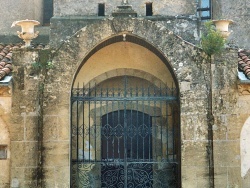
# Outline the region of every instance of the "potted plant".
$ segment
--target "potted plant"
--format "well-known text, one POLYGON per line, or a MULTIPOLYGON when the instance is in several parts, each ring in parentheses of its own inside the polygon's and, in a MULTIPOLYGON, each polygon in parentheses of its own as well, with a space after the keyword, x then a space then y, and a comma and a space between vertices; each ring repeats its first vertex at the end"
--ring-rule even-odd
POLYGON ((201 38, 201 46, 203 50, 206 54, 210 56, 214 54, 219 54, 224 48, 226 41, 226 40, 223 36, 220 31, 216 30, 215 26, 214 26, 212 21, 207 21, 209 22, 205 22, 204 27, 204 29, 201 38))

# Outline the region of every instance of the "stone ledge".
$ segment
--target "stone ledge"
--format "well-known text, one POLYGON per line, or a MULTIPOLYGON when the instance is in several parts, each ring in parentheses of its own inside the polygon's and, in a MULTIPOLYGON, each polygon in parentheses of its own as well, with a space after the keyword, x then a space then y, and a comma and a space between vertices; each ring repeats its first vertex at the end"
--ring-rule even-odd
POLYGON ((245 82, 247 81, 241 82, 243 81, 238 81, 237 86, 239 95, 241 96, 244 95, 250 95, 250 79, 249 81, 245 82))
POLYGON ((12 94, 10 93, 12 92, 10 87, 5 85, 1 85, 0 83, 0 97, 11 97, 12 94))

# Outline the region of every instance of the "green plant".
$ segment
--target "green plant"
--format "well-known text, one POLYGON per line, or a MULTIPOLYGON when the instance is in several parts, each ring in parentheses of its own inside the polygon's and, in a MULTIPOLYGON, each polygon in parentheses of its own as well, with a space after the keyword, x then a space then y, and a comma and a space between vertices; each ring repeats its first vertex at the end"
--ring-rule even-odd
POLYGON ((47 61, 46 64, 46 69, 50 69, 54 68, 54 66, 51 61, 47 61))
POLYGON ((52 62, 51 61, 47 61, 46 64, 43 64, 39 62, 36 62, 32 63, 32 67, 37 70, 44 68, 48 70, 49 69, 55 68, 54 67, 54 66, 52 62))
POLYGON ((42 66, 39 62, 38 62, 33 62, 32 65, 33 68, 37 70, 38 70, 43 67, 42 66))
POLYGON ((225 42, 225 40, 219 31, 217 31, 215 27, 212 22, 213 21, 209 21, 204 23, 205 28, 204 26, 204 31, 201 37, 201 46, 205 53, 210 56, 214 54, 219 54, 224 48, 226 40, 225 42))

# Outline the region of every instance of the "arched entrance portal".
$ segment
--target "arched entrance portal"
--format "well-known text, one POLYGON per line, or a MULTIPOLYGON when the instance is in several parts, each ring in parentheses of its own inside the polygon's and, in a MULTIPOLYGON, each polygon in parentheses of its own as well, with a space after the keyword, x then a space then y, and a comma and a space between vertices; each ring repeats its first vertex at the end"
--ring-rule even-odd
POLYGON ((71 187, 103 187, 107 188, 124 187, 178 187, 178 178, 180 174, 179 167, 180 160, 179 149, 179 115, 178 92, 176 88, 176 84, 171 73, 160 57, 147 46, 143 46, 132 41, 120 42, 116 40, 115 42, 108 42, 93 53, 86 59, 83 65, 79 70, 72 90, 71 105, 71 187))

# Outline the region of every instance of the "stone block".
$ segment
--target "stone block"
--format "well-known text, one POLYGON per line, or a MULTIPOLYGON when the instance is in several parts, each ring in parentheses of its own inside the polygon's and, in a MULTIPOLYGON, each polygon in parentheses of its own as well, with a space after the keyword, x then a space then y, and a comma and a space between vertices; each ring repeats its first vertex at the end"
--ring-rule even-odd
POLYGON ((237 115, 235 114, 231 114, 233 115, 229 115, 228 114, 226 123, 227 125, 227 140, 239 140, 240 138, 241 131, 244 124, 244 121, 250 116, 247 114, 241 114, 237 115))
POLYGON ((12 141, 11 144, 11 164, 12 168, 17 167, 33 167, 37 165, 37 142, 24 142, 12 141), (16 158, 14 157, 15 155, 16 157, 16 158))
POLYGON ((38 116, 26 116, 25 121, 25 138, 23 138, 27 141, 37 141, 38 131, 38 116))
POLYGON ((197 183, 196 179, 197 179, 196 173, 197 167, 195 166, 186 166, 182 165, 182 187, 189 188, 193 188, 197 187, 197 183))
POLYGON ((10 171, 9 164, 10 166, 10 161, 9 159, 7 160, 0 160, 0 167, 1 171, 0 172, 0 187, 7 188, 9 184, 10 180, 9 181, 10 176, 9 178, 10 171))
MULTIPOLYGON (((68 118, 65 118, 65 116, 59 116, 58 119, 58 126, 59 124, 58 133, 58 140, 69 140, 70 138, 70 123, 68 118)), ((66 117, 70 115, 68 113, 68 115, 66 117)))
POLYGON ((206 142, 198 141, 197 142, 193 141, 184 141, 182 145, 182 165, 187 166, 206 166, 208 165, 207 158, 207 153, 206 148, 207 144, 206 142))
MULTIPOLYGON (((231 187, 243 187, 242 184, 241 174, 240 167, 228 167, 228 185, 226 186, 231 187)), ((249 185, 246 186, 249 187, 249 185)))
POLYGON ((184 96, 182 97, 181 98, 181 105, 182 113, 191 114, 197 114, 197 109, 199 109, 198 112, 200 114, 206 114, 207 110, 206 105, 207 107, 207 100, 206 95, 203 95, 201 99, 200 97, 195 95, 196 92, 198 96, 200 92, 201 91, 196 91, 193 93, 186 93, 180 96, 184 96))
POLYGON ((195 115, 194 114, 190 115, 184 115, 184 113, 181 117, 182 132, 182 136, 183 140, 206 140, 207 136, 207 128, 206 115, 201 114, 195 115))
POLYGON ((37 181, 36 180, 32 180, 28 181, 30 180, 25 180, 23 183, 22 187, 27 188, 32 188, 30 187, 34 188, 32 187, 37 187, 37 181))
POLYGON ((19 181, 20 185, 21 188, 23 186, 23 182, 25 179, 24 172, 25 168, 19 167, 13 167, 15 168, 11 168, 11 174, 10 178, 11 176, 10 182, 15 178, 19 181))
POLYGON ((33 182, 32 181, 36 180, 37 173, 36 175, 37 171, 37 168, 35 167, 27 167, 29 168, 24 168, 24 176, 25 180, 29 181, 33 182))
POLYGON ((181 92, 184 91, 190 90, 190 86, 191 82, 181 82, 180 85, 180 90, 181 92))
POLYGON ((214 119, 213 132, 213 139, 216 140, 226 140, 227 138, 228 129, 226 123, 223 119, 227 118, 225 116, 225 115, 221 114, 223 115, 217 114, 219 115, 214 115, 214 119))
POLYGON ((200 177, 202 178, 198 178, 197 181, 197 188, 205 187, 203 188, 208 187, 210 186, 209 183, 209 178, 207 177, 208 178, 200 177))
POLYGON ((55 184, 55 168, 53 167, 45 167, 43 170, 44 174, 44 178, 42 184, 44 185, 42 186, 48 188, 52 187, 56 187, 55 184))
POLYGON ((44 142, 44 158, 45 164, 44 162, 45 167, 63 166, 68 165, 69 165, 69 141, 59 141, 61 142, 55 141, 47 141, 49 142, 44 142))
POLYGON ((228 180, 228 174, 227 167, 220 167, 216 165, 215 164, 214 173, 214 177, 215 187, 226 188, 227 188, 228 180))
POLYGON ((59 130, 58 130, 60 125, 58 123, 58 117, 56 116, 46 116, 44 117, 43 130, 43 141, 47 141, 58 140, 58 136, 59 130))
POLYGON ((24 118, 21 116, 12 116, 10 124, 9 123, 10 139, 12 141, 23 141, 24 139, 24 118))
POLYGON ((227 167, 225 166, 232 167, 240 167, 240 145, 239 140, 235 140, 237 141, 214 141, 214 163, 220 167, 227 167))
POLYGON ((56 187, 65 188, 70 187, 69 184, 70 177, 69 168, 68 166, 63 166, 65 167, 55 167, 55 179, 57 180, 55 184, 56 187))
POLYGON ((182 183, 183 187, 198 188, 209 187, 209 183, 208 168, 207 166, 182 166, 182 183))

